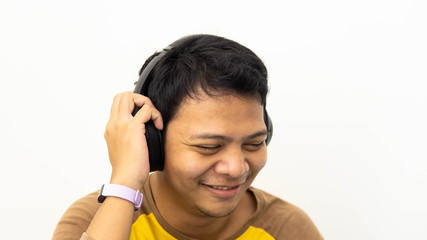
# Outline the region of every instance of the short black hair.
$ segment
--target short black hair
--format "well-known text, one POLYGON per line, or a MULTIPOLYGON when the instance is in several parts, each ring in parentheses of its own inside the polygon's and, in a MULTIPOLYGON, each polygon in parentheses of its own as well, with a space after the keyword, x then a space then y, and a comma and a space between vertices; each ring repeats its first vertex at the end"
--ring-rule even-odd
MULTIPOLYGON (((246 97, 255 97, 259 99, 260 103, 264 106, 266 105, 266 96, 268 92, 267 75, 267 70, 261 59, 253 52, 249 49, 234 41, 218 36, 204 34, 187 36, 171 44, 172 48, 168 51, 156 65, 151 72, 146 81, 150 81, 146 94, 161 113, 166 127, 176 114, 179 106, 186 97, 196 97, 200 93, 200 89, 209 96, 218 96, 234 94, 240 95, 246 97)), ((159 54, 159 51, 147 59, 139 73, 141 74, 144 69, 153 58, 159 54)))

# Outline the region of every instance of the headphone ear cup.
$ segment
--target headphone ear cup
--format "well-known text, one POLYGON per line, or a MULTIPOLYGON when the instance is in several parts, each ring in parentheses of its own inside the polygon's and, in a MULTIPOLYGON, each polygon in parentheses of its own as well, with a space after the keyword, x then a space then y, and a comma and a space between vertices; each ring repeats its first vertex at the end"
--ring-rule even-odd
POLYGON ((146 122, 145 125, 145 133, 147 144, 149 155, 150 172, 155 171, 162 171, 164 167, 164 151, 163 147, 162 134, 154 125, 153 121, 149 120, 151 121, 146 122))
POLYGON ((264 120, 267 128, 267 132, 266 145, 268 145, 272 138, 273 132, 273 126, 272 121, 269 116, 266 109, 265 108, 264 106, 264 120))
MULTIPOLYGON (((161 131, 157 130, 154 125, 153 121, 149 121, 145 123, 146 129, 145 133, 149 155, 150 172, 155 171, 162 171, 164 166, 164 152, 163 148, 162 135, 161 131)), ((134 92, 143 95, 148 96, 148 87, 151 81, 150 74, 152 70, 156 65, 162 58, 171 47, 167 47, 165 50, 159 53, 155 53, 152 57, 149 58, 140 71, 140 76, 138 80, 135 84, 135 88, 134 92)), ((138 111, 141 108, 135 105, 132 115, 135 116, 138 111)))

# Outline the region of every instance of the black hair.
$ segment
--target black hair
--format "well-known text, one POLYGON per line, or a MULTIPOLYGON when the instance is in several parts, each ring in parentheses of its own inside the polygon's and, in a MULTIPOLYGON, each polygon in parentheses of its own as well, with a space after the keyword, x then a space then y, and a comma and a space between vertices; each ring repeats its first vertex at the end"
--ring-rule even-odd
MULTIPOLYGON (((260 103, 264 106, 266 105, 266 96, 268 92, 267 77, 267 70, 260 58, 249 49, 234 41, 218 36, 202 34, 203 35, 193 35, 185 37, 171 44, 171 49, 167 51, 151 72, 146 81, 150 81, 147 91, 147 95, 156 107, 162 114, 164 124, 167 128, 168 123, 175 115, 180 105, 186 97, 196 98, 201 90, 209 96, 217 96, 237 94, 246 97, 255 97, 259 99, 260 103)), ((159 54, 158 52, 147 59, 139 73, 141 74, 144 69, 153 58, 159 54)))

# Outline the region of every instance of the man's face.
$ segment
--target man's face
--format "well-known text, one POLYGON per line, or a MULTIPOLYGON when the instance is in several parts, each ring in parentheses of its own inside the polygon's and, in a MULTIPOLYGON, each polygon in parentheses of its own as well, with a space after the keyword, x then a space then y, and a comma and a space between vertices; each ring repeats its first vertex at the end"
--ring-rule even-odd
POLYGON ((232 95, 216 97, 210 97, 203 95, 195 99, 186 98, 179 108, 176 115, 169 123, 165 139, 166 158, 165 162, 164 175, 171 190, 176 198, 172 200, 191 212, 215 217, 223 217, 233 212, 258 173, 266 163, 266 128, 263 116, 263 107, 257 98, 247 98, 232 95))

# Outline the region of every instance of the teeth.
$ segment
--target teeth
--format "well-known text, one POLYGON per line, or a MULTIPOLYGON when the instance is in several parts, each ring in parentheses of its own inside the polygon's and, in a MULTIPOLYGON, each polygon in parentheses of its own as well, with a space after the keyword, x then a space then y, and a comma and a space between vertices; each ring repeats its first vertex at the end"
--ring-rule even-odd
POLYGON ((234 187, 227 187, 215 186, 211 186, 212 188, 220 190, 229 190, 233 188, 234 187))

